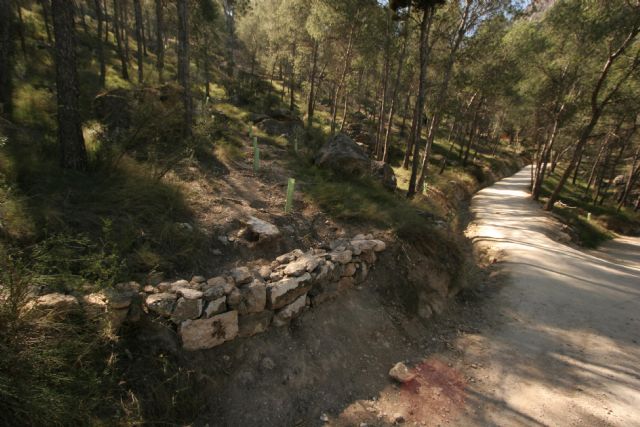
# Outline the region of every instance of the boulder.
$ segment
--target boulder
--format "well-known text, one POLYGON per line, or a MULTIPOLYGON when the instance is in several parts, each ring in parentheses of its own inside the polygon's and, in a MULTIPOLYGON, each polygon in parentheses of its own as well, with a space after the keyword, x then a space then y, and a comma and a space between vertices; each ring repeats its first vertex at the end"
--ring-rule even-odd
POLYGON ((155 294, 151 294, 146 297, 146 305, 150 311, 155 313, 161 316, 169 317, 171 315, 177 296, 171 293, 157 293, 155 294))
POLYGON ((273 319, 274 326, 278 327, 285 326, 290 323, 291 320, 297 317, 301 314, 304 309, 306 305, 307 294, 305 293, 294 300, 294 301, 277 312, 276 313, 273 319))
POLYGON ((311 288, 311 276, 308 272, 299 277, 287 278, 274 283, 267 284, 267 304, 269 308, 274 309, 282 308, 286 305, 291 303, 305 293, 311 288))
POLYGON ((391 368, 389 372, 389 376, 395 380, 401 383, 405 383, 410 381, 415 378, 416 374, 411 372, 409 368, 402 362, 398 362, 391 368))
POLYGON ((209 302, 206 307, 204 313, 204 318, 209 318, 214 315, 219 314, 225 312, 227 308, 226 303, 227 299, 226 296, 222 296, 222 297, 209 302))
POLYGON ((384 187, 392 191, 394 191, 397 187, 397 180, 394 171, 388 163, 381 161, 372 161, 371 164, 371 175, 382 183, 384 187))
POLYGON ((236 285, 239 285, 249 283, 253 279, 252 275, 250 271, 247 267, 238 267, 231 270, 230 274, 234 281, 236 285))
POLYGON ((260 267, 258 270, 258 274, 261 278, 265 280, 269 279, 272 273, 272 269, 268 266, 267 265, 260 267))
POLYGON ((273 316, 273 312, 269 310, 266 310, 259 313, 256 313, 240 316, 238 320, 239 327, 239 331, 238 335, 241 337, 249 337, 266 331, 271 323, 273 316))
POLYGON ((181 297, 178 299, 170 319, 175 323, 180 323, 186 320, 196 319, 200 317, 202 313, 203 305, 203 301, 200 299, 196 299, 194 300, 181 297))
POLYGON ((346 134, 339 133, 330 138, 321 148, 315 160, 316 164, 321 167, 330 169, 338 173, 358 176, 362 176, 368 174, 370 169, 370 160, 363 150, 350 138, 346 134))
POLYGON ((187 320, 181 324, 179 333, 185 350, 191 351, 211 348, 233 339, 238 335, 238 313, 235 311, 230 311, 207 319, 187 320))

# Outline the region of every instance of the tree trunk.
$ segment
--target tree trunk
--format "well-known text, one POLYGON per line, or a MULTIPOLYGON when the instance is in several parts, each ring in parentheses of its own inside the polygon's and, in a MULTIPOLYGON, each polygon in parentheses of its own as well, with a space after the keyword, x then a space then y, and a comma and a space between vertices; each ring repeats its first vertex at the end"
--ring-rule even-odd
POLYGON ((94 0, 94 6, 96 15, 97 27, 97 43, 98 57, 100 64, 100 74, 99 83, 101 88, 105 88, 106 74, 106 62, 104 50, 104 46, 102 41, 103 21, 103 15, 102 8, 100 0, 94 0))
POLYGON ((15 17, 11 4, 12 0, 0 0, 0 116, 8 119, 12 119, 13 107, 13 78, 12 78, 14 59, 14 47, 12 35, 15 22, 15 17))
POLYGON ((310 78, 310 89, 308 98, 307 111, 307 127, 311 129, 313 121, 314 110, 315 84, 316 77, 317 71, 317 62, 318 56, 319 44, 318 40, 314 39, 313 41, 312 56, 312 66, 310 78))
POLYGON ((159 81, 162 85, 163 81, 164 57, 164 30, 163 7, 162 0, 155 0, 156 26, 156 67, 158 74, 159 81))
POLYGON ((434 7, 425 7, 421 21, 420 30, 420 41, 419 45, 420 53, 420 67, 418 95, 414 112, 415 132, 412 136, 413 144, 413 155, 411 175, 407 193, 407 197, 413 197, 417 192, 416 186, 422 125, 422 116, 424 108, 426 89, 427 68, 429 56, 429 47, 428 42, 431 25, 433 19, 434 11, 434 7))
POLYGON ((428 132, 426 145, 421 164, 421 171, 418 183, 419 188, 423 188, 427 176, 429 160, 433 143, 437 132, 439 128, 442 115, 442 107, 445 101, 446 96, 457 52, 466 32, 470 9, 473 2, 471 0, 467 0, 463 14, 457 29, 455 38, 445 66, 444 76, 435 102, 433 115, 428 132))
MULTIPOLYGON (((26 55, 26 45, 24 31, 24 24, 21 5, 19 2, 14 2, 17 13, 18 21, 16 26, 20 42, 21 49, 23 55, 26 55)), ((13 9, 13 4, 8 6, 13 9)))
POLYGON ((188 22, 188 17, 187 0, 177 0, 178 24, 178 83, 182 86, 183 90, 184 120, 184 125, 183 133, 185 137, 191 137, 191 126, 193 118, 192 101, 190 91, 189 62, 189 45, 188 22))
POLYGON ((462 165, 465 166, 467 165, 468 159, 470 152, 471 147, 473 144, 474 138, 476 137, 478 124, 479 114, 485 98, 481 97, 474 113, 473 119, 471 125, 469 135, 469 140, 466 146, 465 152, 464 156, 462 160, 462 165))
POLYGON ((47 38, 48 43, 53 43, 50 26, 50 11, 49 0, 38 0, 41 6, 45 27, 47 38))
POLYGON ((128 69, 128 65, 126 57, 124 53, 123 43, 122 38, 120 16, 120 5, 119 0, 113 0, 113 8, 112 17, 114 30, 114 34, 116 39, 116 47, 117 53, 119 57, 121 65, 121 75, 124 80, 129 80, 128 69))
POLYGON ((124 44, 124 52, 127 63, 129 63, 130 58, 129 29, 129 23, 128 0, 120 0, 120 10, 121 14, 120 19, 122 35, 123 40, 124 44))
POLYGON ((340 92, 344 84, 345 79, 349 69, 351 58, 353 44, 353 40, 355 33, 355 23, 351 27, 348 38, 348 43, 347 48, 344 59, 343 66, 334 94, 332 106, 331 119, 331 135, 335 134, 336 123, 338 104, 340 92))
POLYGON ((144 57, 143 36, 142 9, 140 0, 133 0, 134 7, 135 27, 135 31, 137 50, 138 81, 138 83, 142 83, 144 79, 144 74, 143 70, 144 66, 144 62, 143 57, 144 57))
POLYGON ((393 90, 391 98, 391 102, 384 141, 384 145, 382 159, 383 162, 388 162, 389 151, 391 131, 393 126, 393 122, 400 83, 404 61, 406 56, 407 44, 409 33, 409 19, 406 20, 404 31, 402 49, 398 61, 397 70, 393 87, 393 90))
POLYGON ((58 109, 57 113, 58 133, 62 167, 78 170, 87 170, 87 156, 82 132, 79 108, 79 84, 76 66, 76 48, 73 11, 73 3, 66 0, 52 0, 52 11, 55 40, 55 59, 57 98, 58 109))
POLYGON ((632 162, 629 169, 629 175, 627 179, 623 193, 617 207, 617 209, 619 212, 626 202, 631 190, 633 183, 633 178, 637 173, 638 161, 640 158, 640 145, 636 150, 633 157, 632 162))
POLYGON ((292 58, 290 66, 290 77, 289 81, 290 85, 290 103, 289 107, 290 111, 294 111, 295 107, 295 61, 297 50, 297 44, 295 40, 292 44, 292 58))

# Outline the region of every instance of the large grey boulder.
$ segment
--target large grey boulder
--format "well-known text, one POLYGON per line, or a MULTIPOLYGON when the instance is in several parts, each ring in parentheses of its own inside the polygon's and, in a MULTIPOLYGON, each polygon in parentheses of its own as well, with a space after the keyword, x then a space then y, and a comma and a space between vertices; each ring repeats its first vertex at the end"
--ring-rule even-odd
POLYGON ((371 163, 368 157, 365 153, 351 138, 344 134, 340 133, 330 138, 321 148, 315 160, 316 164, 321 167, 330 169, 338 173, 359 176, 367 175, 370 171, 371 163))

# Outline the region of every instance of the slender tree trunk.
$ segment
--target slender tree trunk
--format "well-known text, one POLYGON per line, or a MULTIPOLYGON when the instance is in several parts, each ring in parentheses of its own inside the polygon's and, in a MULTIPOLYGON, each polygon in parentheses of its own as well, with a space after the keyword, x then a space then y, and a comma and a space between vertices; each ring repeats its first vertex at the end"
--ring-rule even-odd
POLYGON ((420 53, 420 69, 418 94, 414 116, 414 120, 416 124, 415 134, 412 136, 413 142, 413 155, 411 175, 407 193, 407 197, 412 197, 417 193, 416 185, 418 169, 420 141, 421 140, 422 118, 424 108, 426 89, 427 68, 429 56, 429 46, 428 42, 431 25, 433 19, 434 11, 434 7, 426 7, 423 12, 420 29, 420 41, 419 45, 420 53))
MULTIPOLYGON (((19 38, 21 49, 23 55, 26 55, 26 45, 24 31, 24 23, 22 13, 22 8, 20 2, 11 2, 15 4, 15 8, 17 12, 18 21, 16 27, 17 27, 17 31, 19 38)), ((8 6, 13 9, 13 4, 8 6)))
POLYGON ((290 103, 289 107, 290 111, 294 111, 295 107, 295 60, 297 52, 297 44, 295 40, 292 44, 292 59, 290 67, 290 103))
POLYGON ((312 66, 310 78, 310 89, 308 98, 307 111, 307 127, 311 129, 313 121, 314 110, 315 84, 316 77, 317 71, 317 62, 318 56, 319 44, 318 40, 314 39, 313 41, 312 56, 312 66))
POLYGON ((600 162, 602 155, 609 144, 609 140, 610 134, 608 133, 605 139, 599 148, 598 153, 593 163, 584 192, 585 196, 587 195, 596 177, 596 173, 598 169, 598 166, 600 166, 600 162))
POLYGON ((435 104, 432 120, 428 131, 426 147, 423 153, 423 157, 421 163, 421 171, 418 183, 419 188, 423 188, 428 171, 429 160, 435 136, 439 128, 442 115, 442 107, 445 101, 446 96, 457 52, 466 32, 470 9, 473 2, 471 0, 467 0, 465 6, 463 14, 457 29, 455 38, 445 66, 445 70, 443 79, 439 89, 435 104))
POLYGON ((108 5, 107 0, 103 0, 104 21, 105 26, 104 37, 104 43, 105 45, 109 43, 109 16, 108 5))
POLYGON ((134 8, 135 27, 135 31, 137 50, 138 81, 138 83, 142 83, 144 79, 144 70, 143 72, 144 64, 144 58, 143 36, 142 9, 140 0, 133 0, 134 8))
POLYGON ((462 160, 462 165, 465 166, 467 165, 468 159, 470 152, 470 150, 477 133, 478 121, 481 108, 484 101, 484 97, 481 97, 474 113, 474 116, 471 125, 468 144, 467 144, 464 156, 462 160))
POLYGON ((564 107, 554 116, 554 121, 552 130, 548 140, 544 147, 541 158, 542 162, 542 165, 538 167, 539 170, 536 176, 533 184, 532 195, 533 200, 539 200, 540 193, 545 176, 545 173, 551 152, 559 131, 560 121, 560 115, 564 107))
POLYGON ((391 135, 395 110, 403 67, 406 54, 408 37, 409 35, 409 19, 407 19, 404 30, 402 48, 398 61, 397 69, 391 98, 391 102, 384 141, 384 145, 382 159, 385 163, 388 162, 390 142, 391 135))
POLYGON ((158 72, 158 77, 161 84, 163 83, 164 55, 164 30, 163 7, 162 0, 155 0, 156 24, 156 57, 156 68, 158 72))
POLYGON ((50 26, 50 11, 49 0, 38 0, 41 6, 45 28, 48 43, 53 43, 53 41, 50 26))
POLYGON ((633 178, 638 172, 638 161, 640 158, 640 145, 636 150, 633 157, 629 170, 629 175, 627 179, 623 193, 618 204, 617 209, 619 212, 624 205, 630 193, 634 182, 633 178))
POLYGON ((103 15, 102 8, 100 0, 94 0, 94 6, 96 15, 97 27, 97 43, 98 57, 100 65, 100 76, 99 81, 100 87, 104 88, 106 79, 106 62, 104 50, 104 46, 102 41, 103 21, 103 15))
POLYGON ((129 0, 120 0, 120 9, 121 15, 120 19, 122 35, 123 40, 124 44, 124 52, 127 63, 129 63, 130 57, 130 48, 129 39, 130 33, 128 4, 129 0))
POLYGON ((184 119, 184 133, 185 137, 191 137, 191 128, 193 117, 192 103, 190 91, 189 62, 189 44, 187 0, 177 0, 178 24, 178 80, 183 89, 184 119))
POLYGON ((343 67, 336 87, 333 99, 331 117, 331 132, 332 136, 335 132, 337 113, 339 97, 347 74, 349 70, 351 59, 354 35, 355 35, 355 23, 351 27, 348 38, 348 43, 343 63, 343 67))
POLYGON ((12 0, 0 0, 0 116, 8 119, 12 119, 13 107, 13 76, 14 54, 14 45, 12 36, 15 19, 13 9, 11 4, 12 0))
POLYGON ((74 26, 74 4, 66 0, 52 0, 52 11, 55 40, 55 59, 57 98, 58 109, 57 113, 58 131, 58 138, 60 149, 62 167, 77 170, 87 170, 87 156, 83 138, 79 108, 79 84, 76 66, 76 46, 74 26))
POLYGON ((114 33, 116 40, 116 49, 120 60, 121 66, 121 75, 124 80, 129 80, 128 69, 128 65, 123 46, 120 17, 120 5, 119 0, 113 0, 113 11, 112 16, 113 21, 114 33))
POLYGON ((341 123, 339 130, 341 132, 342 132, 346 123, 347 114, 348 110, 348 101, 349 93, 348 89, 345 89, 344 96, 343 113, 341 123))

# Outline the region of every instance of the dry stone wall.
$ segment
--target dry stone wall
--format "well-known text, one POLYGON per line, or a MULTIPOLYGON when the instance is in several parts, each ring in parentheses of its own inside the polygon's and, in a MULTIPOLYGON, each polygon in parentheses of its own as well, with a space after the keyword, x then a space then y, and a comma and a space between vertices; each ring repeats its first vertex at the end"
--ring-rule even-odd
POLYGON ((115 329, 128 318, 134 321, 144 313, 160 318, 175 326, 181 338, 184 350, 208 349, 239 337, 248 337, 264 332, 269 328, 285 326, 308 309, 335 298, 342 292, 365 281, 369 271, 376 261, 376 253, 385 250, 387 244, 368 235, 360 234, 351 239, 338 239, 325 248, 317 248, 304 252, 298 249, 280 256, 269 264, 258 267, 237 267, 219 276, 208 279, 202 276, 193 276, 190 281, 180 280, 141 287, 137 282, 118 283, 114 290, 83 296, 79 302, 72 296, 55 294, 45 295, 36 304, 42 308, 53 309, 56 303, 65 308, 80 306, 87 312, 107 311, 115 329))

